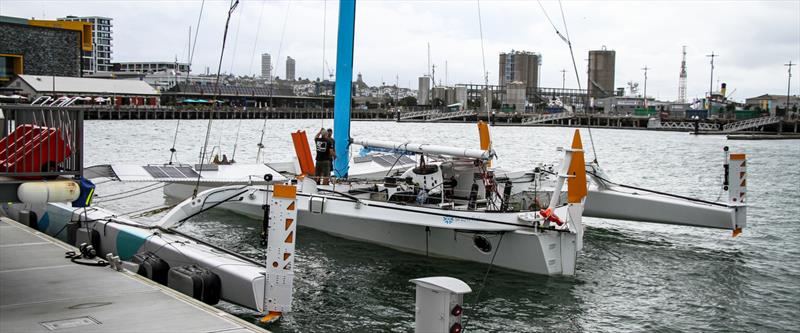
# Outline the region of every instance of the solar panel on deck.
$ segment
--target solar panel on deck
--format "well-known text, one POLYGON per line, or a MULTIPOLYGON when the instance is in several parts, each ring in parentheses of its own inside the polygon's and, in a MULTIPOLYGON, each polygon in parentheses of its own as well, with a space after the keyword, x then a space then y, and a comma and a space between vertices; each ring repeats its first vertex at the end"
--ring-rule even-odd
POLYGON ((358 156, 354 157, 354 163, 359 163, 368 162, 373 160, 373 157, 368 155, 369 156, 358 156))
POLYGON ((167 174, 162 171, 158 166, 143 166, 144 170, 148 172, 153 178, 168 178, 167 174))
POLYGON ((184 166, 182 167, 175 167, 175 169, 176 169, 182 173, 185 177, 192 178, 197 178, 198 176, 198 174, 190 167, 184 166))
POLYGON ((392 159, 386 158, 389 156, 375 156, 374 155, 373 160, 374 161, 380 165, 386 167, 390 167, 393 165, 394 159, 392 159))
POLYGON ((185 177, 180 171, 173 167, 169 166, 164 166, 160 168, 171 178, 185 178, 185 177))
POLYGON ((144 170, 148 172, 153 178, 160 179, 178 179, 191 178, 195 178, 199 175, 190 167, 182 166, 183 167, 169 166, 143 166, 144 170))

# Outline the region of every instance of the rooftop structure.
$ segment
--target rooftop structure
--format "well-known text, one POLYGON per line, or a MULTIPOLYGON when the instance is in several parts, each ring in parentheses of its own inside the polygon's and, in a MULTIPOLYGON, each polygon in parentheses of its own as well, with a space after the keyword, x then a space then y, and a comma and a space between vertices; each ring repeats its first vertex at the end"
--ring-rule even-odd
POLYGON ((112 70, 118 72, 131 72, 146 73, 169 72, 173 71, 181 73, 185 73, 189 72, 189 63, 167 62, 119 62, 112 64, 112 70))
POLYGON ((159 95, 157 91, 145 82, 136 80, 123 80, 69 77, 29 75, 24 74, 19 76, 8 85, 20 88, 24 94, 31 96, 46 94, 87 95, 129 95, 144 96, 159 95))

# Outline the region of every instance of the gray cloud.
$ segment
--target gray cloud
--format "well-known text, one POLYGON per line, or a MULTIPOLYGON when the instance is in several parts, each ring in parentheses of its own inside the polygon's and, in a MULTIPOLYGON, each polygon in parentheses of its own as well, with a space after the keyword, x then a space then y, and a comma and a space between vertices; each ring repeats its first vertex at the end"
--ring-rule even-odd
MULTIPOLYGON (((726 82, 737 100, 766 93, 786 93, 786 61, 800 62, 800 1, 562 1, 583 87, 585 79, 587 51, 604 46, 617 51, 616 85, 621 88, 629 80, 642 82, 642 67, 649 66, 648 93, 663 99, 676 98, 682 45, 688 45, 689 97, 701 97, 708 89, 710 67, 706 55, 713 51, 722 55, 715 60, 715 81, 726 82)), ((431 60, 437 67, 437 81, 445 82, 445 60, 448 83, 483 82, 477 1, 364 1, 358 2, 356 30, 355 68, 369 84, 394 83, 397 74, 401 86, 416 86, 416 78, 427 71, 427 42, 431 44, 431 60)), ((242 75, 260 72, 260 54, 267 51, 273 55, 278 75, 283 77, 285 57, 289 55, 296 59, 298 76, 315 78, 323 75, 323 7, 327 5, 325 54, 328 63, 335 67, 338 3, 334 1, 243 1, 231 22, 223 71, 242 75), (285 18, 288 18, 282 47, 281 34, 285 18)), ((118 61, 150 61, 187 60, 188 26, 197 24, 201 1, 31 1, 3 0, 0 9, 2 15, 51 19, 67 15, 100 15, 114 18, 114 58, 118 61)), ((513 49, 539 52, 543 54, 542 86, 561 87, 561 68, 568 71, 566 86, 577 87, 567 46, 556 35, 538 3, 534 1, 481 1, 486 66, 490 83, 497 83, 497 53, 513 49)), ((216 70, 228 0, 206 0, 194 62, 195 71, 216 70)), ((542 1, 542 5, 559 30, 563 27, 558 1, 542 1)), ((795 67, 795 79, 793 93, 800 91, 800 75, 795 67)))

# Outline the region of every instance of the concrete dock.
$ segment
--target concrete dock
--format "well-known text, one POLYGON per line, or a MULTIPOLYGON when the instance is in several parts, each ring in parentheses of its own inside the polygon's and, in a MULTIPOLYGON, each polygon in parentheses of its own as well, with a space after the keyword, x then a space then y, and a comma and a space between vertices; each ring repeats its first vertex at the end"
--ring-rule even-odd
POLYGON ((263 329, 128 271, 118 272, 108 267, 96 267, 76 264, 65 258, 65 251, 77 251, 75 248, 9 219, 1 218, 0 223, 0 332, 223 332, 227 333, 268 332, 263 329))

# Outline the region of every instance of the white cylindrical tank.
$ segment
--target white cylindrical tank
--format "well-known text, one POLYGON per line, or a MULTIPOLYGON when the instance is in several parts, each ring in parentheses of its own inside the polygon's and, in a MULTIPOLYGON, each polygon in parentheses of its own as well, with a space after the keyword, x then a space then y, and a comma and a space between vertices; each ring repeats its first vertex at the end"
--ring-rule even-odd
POLYGON ((80 188, 76 182, 67 180, 61 181, 39 181, 27 182, 20 185, 17 191, 17 195, 20 202, 29 204, 55 202, 71 202, 77 199, 80 194, 80 188))

